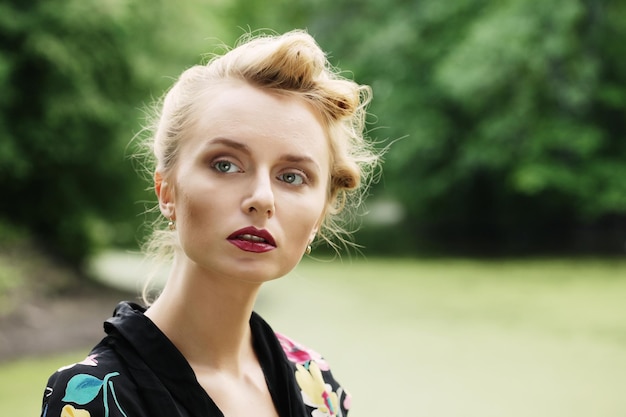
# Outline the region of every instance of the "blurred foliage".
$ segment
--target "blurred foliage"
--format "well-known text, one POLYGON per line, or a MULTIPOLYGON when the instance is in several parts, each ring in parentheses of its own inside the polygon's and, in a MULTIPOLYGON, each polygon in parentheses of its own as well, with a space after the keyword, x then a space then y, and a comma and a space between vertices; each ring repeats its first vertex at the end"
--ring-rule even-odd
POLYGON ((308 28, 339 67, 353 71, 357 80, 374 86, 374 101, 371 109, 379 130, 372 130, 372 136, 398 140, 386 157, 383 182, 373 194, 401 201, 407 214, 401 228, 366 228, 361 235, 375 250, 475 250, 493 253, 552 250, 606 250, 623 253, 626 234, 626 62, 621 58, 626 55, 626 4, 616 1, 566 0, 544 3, 527 0, 456 0, 451 2, 391 0, 303 0, 270 10, 244 6, 252 2, 237 1, 233 11, 241 14, 241 20, 254 28, 274 24, 282 30, 290 29, 291 16, 298 11, 297 24, 308 28))
POLYGON ((309 29, 337 66, 351 71, 357 81, 373 85, 372 135, 387 144, 397 139, 388 153, 381 182, 373 191, 373 205, 379 200, 399 202, 405 215, 399 224, 369 222, 357 238, 371 249, 383 252, 449 251, 520 252, 559 248, 623 251, 626 229, 626 62, 621 58, 626 55, 626 5, 615 0, 559 1, 544 4, 528 0, 456 0, 452 2, 392 0, 278 0, 270 3, 257 0, 183 0, 175 3, 162 0, 0 0, 0 187, 0 243, 25 232, 62 257, 78 264, 98 245, 135 244, 145 202, 154 200, 128 158, 136 148, 132 136, 139 131, 145 105, 158 98, 184 68, 198 62, 203 53, 212 52, 221 40, 229 46, 245 31, 268 28, 281 32, 299 27, 309 29))
POLYGON ((41 0, 25 2, 18 0, 1 0, 0 5, 0 83, 3 92, 0 96, 0 184, 4 193, 0 203, 0 233, 5 244, 14 242, 14 230, 23 230, 54 254, 77 265, 98 245, 134 243, 144 207, 132 204, 152 197, 145 194, 146 185, 138 176, 130 160, 135 147, 131 140, 135 132, 139 131, 145 105, 172 83, 163 75, 179 73, 181 67, 199 60, 198 45, 206 40, 191 32, 194 28, 211 22, 198 20, 196 2, 181 2, 174 5, 158 0, 41 0))

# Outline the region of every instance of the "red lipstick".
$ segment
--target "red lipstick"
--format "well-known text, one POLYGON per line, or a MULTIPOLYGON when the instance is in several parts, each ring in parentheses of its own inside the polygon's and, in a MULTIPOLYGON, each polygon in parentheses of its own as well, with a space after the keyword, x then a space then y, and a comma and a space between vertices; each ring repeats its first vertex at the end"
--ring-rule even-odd
POLYGON ((270 251, 276 248, 276 244, 274 238, 268 231, 250 226, 251 227, 246 227, 236 231, 226 238, 230 243, 243 250, 249 252, 261 253, 270 251))

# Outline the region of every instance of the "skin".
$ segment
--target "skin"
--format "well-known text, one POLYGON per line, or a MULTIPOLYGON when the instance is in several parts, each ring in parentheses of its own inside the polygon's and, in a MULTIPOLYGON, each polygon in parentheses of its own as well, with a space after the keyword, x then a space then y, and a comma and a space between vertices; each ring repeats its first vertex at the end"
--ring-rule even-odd
POLYGON ((304 101, 257 88, 241 82, 232 81, 223 84, 204 96, 189 134, 181 145, 176 166, 167 173, 156 171, 155 186, 162 214, 175 220, 181 248, 176 255, 170 276, 161 295, 146 313, 179 349, 193 368, 199 382, 226 416, 277 416, 261 369, 252 347, 249 320, 260 286, 289 272, 296 266, 318 229, 326 207, 330 157, 328 143, 319 115, 304 101), (236 231, 250 226, 270 232, 276 244, 266 252, 250 252, 235 245, 227 238, 236 231))

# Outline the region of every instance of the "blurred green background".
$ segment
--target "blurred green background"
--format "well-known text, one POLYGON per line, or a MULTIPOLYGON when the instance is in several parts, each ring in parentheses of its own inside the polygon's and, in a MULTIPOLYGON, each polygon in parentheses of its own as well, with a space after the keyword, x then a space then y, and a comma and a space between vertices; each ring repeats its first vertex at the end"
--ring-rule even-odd
MULTIPOLYGON (((104 251, 137 250, 155 200, 135 155, 138 135, 152 104, 182 71, 250 31, 306 28, 328 53, 330 61, 359 82, 374 87, 368 135, 388 150, 381 179, 373 188, 355 241, 364 245, 351 267, 325 273, 322 261, 313 274, 336 276, 327 290, 352 293, 332 301, 360 311, 341 322, 326 323, 334 336, 351 325, 368 332, 360 320, 372 323, 378 334, 387 328, 397 339, 392 343, 374 336, 334 338, 335 344, 318 347, 342 352, 338 366, 351 361, 342 346, 355 342, 362 359, 376 361, 375 375, 350 374, 371 406, 357 415, 395 414, 441 416, 540 415, 624 415, 626 406, 613 389, 624 385, 626 338, 623 302, 626 277, 626 3, 615 0, 555 0, 549 3, 526 0, 279 0, 275 1, 241 0, 0 0, 0 324, 29 296, 59 297, 75 286, 92 285, 91 263, 104 251), (531 402, 544 397, 530 394, 526 403, 521 385, 545 393, 546 408, 531 402), (483 365, 488 369, 476 386, 471 382, 483 365), (402 302, 391 296, 378 303, 378 295, 398 293, 402 302), (424 399, 429 382, 437 396, 424 399), (396 348, 410 358, 401 366, 396 348), (562 414, 555 404, 574 403, 562 414), (393 412, 380 404, 403 404, 393 412), (444 394, 448 390, 461 399, 455 402, 444 394), (506 402, 510 412, 499 413, 506 402)), ((42 364, 28 360, 0 368, 1 384, 9 384, 42 364)), ((272 320, 297 330, 277 312, 272 320)), ((61 365, 54 357, 43 375, 61 365)))
POLYGON ((96 248, 112 245, 136 246, 145 207, 155 201, 130 159, 137 147, 131 140, 140 129, 147 109, 184 69, 248 31, 269 28, 279 32, 305 27, 328 52, 331 62, 373 88, 375 97, 371 107, 370 136, 383 146, 391 144, 380 183, 372 190, 369 213, 357 238, 372 253, 403 255, 463 254, 479 256, 577 253, 624 254, 626 237, 626 70, 626 5, 617 1, 560 1, 546 3, 524 0, 385 1, 381 0, 217 1, 183 0, 175 3, 159 0, 53 0, 22 2, 0 1, 0 139, 0 184, 4 193, 0 203, 0 230, 4 239, 28 234, 56 255, 77 265, 96 248))

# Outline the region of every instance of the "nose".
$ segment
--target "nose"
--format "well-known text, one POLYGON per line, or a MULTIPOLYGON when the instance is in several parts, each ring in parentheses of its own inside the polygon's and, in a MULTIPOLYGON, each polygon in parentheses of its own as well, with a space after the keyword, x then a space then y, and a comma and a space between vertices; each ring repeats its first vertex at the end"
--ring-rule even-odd
POLYGON ((255 176, 252 182, 249 194, 243 201, 242 208, 245 213, 266 216, 268 219, 272 217, 275 211, 275 204, 274 193, 272 188, 271 179, 269 174, 264 174, 255 176))

